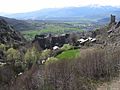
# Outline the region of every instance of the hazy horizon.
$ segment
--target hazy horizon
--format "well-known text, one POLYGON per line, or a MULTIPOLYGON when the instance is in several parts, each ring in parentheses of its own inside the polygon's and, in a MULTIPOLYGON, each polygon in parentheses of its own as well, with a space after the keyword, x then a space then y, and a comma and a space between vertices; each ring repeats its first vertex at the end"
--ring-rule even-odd
POLYGON ((21 13, 34 11, 43 9, 48 8, 58 8, 71 7, 75 7, 86 6, 90 6, 88 5, 93 6, 95 5, 100 6, 114 6, 119 7, 120 5, 120 0, 117 0, 115 3, 115 0, 54 0, 56 1, 52 0, 43 0, 45 1, 41 0, 8 0, 10 1, 6 0, 0 0, 0 13, 21 13))

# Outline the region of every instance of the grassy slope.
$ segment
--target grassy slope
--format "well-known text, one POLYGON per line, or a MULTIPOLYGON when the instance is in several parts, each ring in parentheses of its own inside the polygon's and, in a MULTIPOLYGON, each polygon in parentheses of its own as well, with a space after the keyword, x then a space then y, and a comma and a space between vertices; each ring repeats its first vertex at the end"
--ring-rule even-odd
POLYGON ((77 50, 69 50, 65 51, 55 57, 59 58, 57 59, 72 59, 77 57, 77 55, 78 57, 80 52, 79 49, 75 49, 77 50))

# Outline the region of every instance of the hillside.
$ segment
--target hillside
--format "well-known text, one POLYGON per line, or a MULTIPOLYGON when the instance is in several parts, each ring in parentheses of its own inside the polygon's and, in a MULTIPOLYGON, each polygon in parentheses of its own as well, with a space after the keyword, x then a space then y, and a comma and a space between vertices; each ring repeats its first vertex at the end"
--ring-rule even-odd
MULTIPOLYGON (((116 21, 116 16, 112 15, 111 16, 110 21, 108 25, 104 27, 102 27, 93 31, 88 31, 79 33, 77 32, 66 34, 65 33, 60 35, 44 34, 36 35, 34 39, 25 45, 24 42, 27 42, 19 32, 14 30, 5 20, 1 19, 0 22, 0 60, 1 58, 0 65, 0 90, 96 90, 98 86, 102 85, 105 82, 111 81, 119 75, 120 67, 120 22, 116 21), (22 45, 22 47, 18 48, 16 48, 16 43, 18 46, 22 45)), ((106 87, 101 87, 97 89, 99 90, 103 90, 107 88, 106 87)), ((114 82, 110 85, 118 85, 117 81, 115 84, 114 82)))
POLYGON ((26 22, 28 21, 14 19, 13 18, 9 18, 0 16, 0 19, 4 19, 6 21, 13 27, 14 27, 14 29, 18 31, 27 30, 32 30, 36 28, 32 25, 33 24, 26 22))
POLYGON ((21 44, 22 44, 26 41, 21 34, 13 29, 4 19, 0 19, 0 43, 9 45, 10 46, 16 44, 20 45, 21 44))

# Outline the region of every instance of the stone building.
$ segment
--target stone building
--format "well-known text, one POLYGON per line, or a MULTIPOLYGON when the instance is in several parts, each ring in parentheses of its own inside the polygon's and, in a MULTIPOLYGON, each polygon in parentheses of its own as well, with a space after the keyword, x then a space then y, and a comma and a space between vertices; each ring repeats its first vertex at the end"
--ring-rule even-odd
POLYGON ((116 16, 111 14, 110 22, 109 25, 115 25, 116 23, 116 16))
POLYGON ((57 46, 61 47, 65 44, 69 43, 68 39, 69 41, 68 37, 69 39, 69 34, 65 34, 52 36, 51 34, 48 35, 36 35, 34 40, 32 42, 33 46, 34 44, 39 50, 43 49, 41 50, 47 49, 51 49, 55 46, 57 46))

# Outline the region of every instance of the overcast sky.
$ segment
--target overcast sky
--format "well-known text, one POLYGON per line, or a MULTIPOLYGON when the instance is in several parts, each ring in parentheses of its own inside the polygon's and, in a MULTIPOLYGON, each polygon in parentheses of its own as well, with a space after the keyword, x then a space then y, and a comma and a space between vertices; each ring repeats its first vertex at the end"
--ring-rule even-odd
POLYGON ((0 0, 0 12, 9 13, 16 13, 27 12, 31 11, 38 10, 45 8, 56 8, 67 7, 76 6, 74 7, 79 6, 94 5, 105 5, 103 6, 107 5, 116 6, 120 6, 120 0, 0 0))

